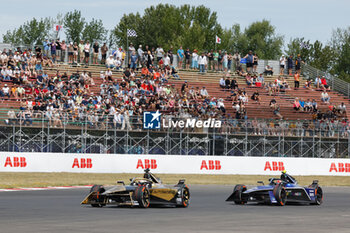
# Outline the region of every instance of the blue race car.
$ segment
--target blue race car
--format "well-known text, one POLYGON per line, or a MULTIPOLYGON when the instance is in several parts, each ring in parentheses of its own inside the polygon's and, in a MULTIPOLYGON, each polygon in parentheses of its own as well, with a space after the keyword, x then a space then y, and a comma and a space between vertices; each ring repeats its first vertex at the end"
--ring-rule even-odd
POLYGON ((269 185, 264 185, 263 181, 258 181, 261 185, 255 187, 247 190, 247 186, 240 184, 235 186, 232 194, 228 197, 226 201, 232 201, 236 204, 240 205, 245 204, 248 202, 262 203, 265 204, 274 204, 278 205, 283 206, 287 203, 307 203, 317 205, 321 205, 323 201, 323 192, 322 188, 318 185, 318 181, 314 180, 310 186, 304 187, 298 185, 296 179, 286 173, 286 171, 283 171, 280 178, 269 178, 269 185))

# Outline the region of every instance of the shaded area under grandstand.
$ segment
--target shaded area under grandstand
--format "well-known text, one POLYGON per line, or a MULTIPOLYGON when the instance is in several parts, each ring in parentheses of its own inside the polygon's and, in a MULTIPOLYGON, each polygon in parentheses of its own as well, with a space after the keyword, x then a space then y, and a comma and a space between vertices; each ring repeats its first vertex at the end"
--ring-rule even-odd
POLYGON ((147 209, 110 207, 106 208, 99 208, 83 207, 78 205, 88 190, 27 191, 23 192, 0 193, 1 202, 0 217, 0 224, 3 232, 116 232, 145 232, 257 232, 261 231, 268 232, 281 232, 281 228, 285 232, 347 232, 350 227, 349 219, 350 213, 350 205, 348 201, 350 194, 350 187, 339 187, 325 188, 325 200, 322 206, 296 205, 288 205, 283 207, 256 205, 239 206, 223 202, 232 191, 233 186, 217 186, 191 185, 191 204, 189 208, 151 208, 147 209))

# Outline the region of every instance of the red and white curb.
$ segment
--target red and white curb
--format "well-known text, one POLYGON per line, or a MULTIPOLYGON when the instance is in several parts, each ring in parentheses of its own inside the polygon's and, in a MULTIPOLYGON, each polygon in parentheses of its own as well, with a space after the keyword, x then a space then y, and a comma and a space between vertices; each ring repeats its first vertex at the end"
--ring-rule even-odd
POLYGON ((5 192, 22 191, 34 191, 51 190, 57 190, 72 189, 89 188, 93 186, 91 185, 86 185, 82 186, 62 186, 46 187, 42 187, 24 188, 16 188, 4 189, 0 189, 0 192, 5 192))

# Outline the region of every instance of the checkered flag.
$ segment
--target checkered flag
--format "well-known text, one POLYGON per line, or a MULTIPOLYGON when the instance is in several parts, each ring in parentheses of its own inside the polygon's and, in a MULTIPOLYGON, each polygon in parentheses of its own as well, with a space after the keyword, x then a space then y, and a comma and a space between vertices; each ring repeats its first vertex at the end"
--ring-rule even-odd
POLYGON ((127 37, 137 37, 137 34, 135 30, 131 29, 127 29, 127 37))
POLYGON ((310 45, 303 42, 300 43, 300 48, 303 49, 303 48, 308 49, 310 49, 310 45))

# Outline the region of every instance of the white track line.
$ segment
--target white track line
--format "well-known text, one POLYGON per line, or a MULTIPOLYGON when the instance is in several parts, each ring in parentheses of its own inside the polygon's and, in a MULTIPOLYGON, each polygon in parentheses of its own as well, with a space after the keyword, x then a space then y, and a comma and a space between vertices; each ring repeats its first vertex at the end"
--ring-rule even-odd
POLYGON ((88 188, 93 186, 91 185, 85 185, 83 186, 63 186, 45 187, 41 187, 23 188, 16 188, 4 189, 0 189, 0 192, 5 192, 22 191, 34 191, 51 190, 58 190, 67 189, 71 189, 88 188))

